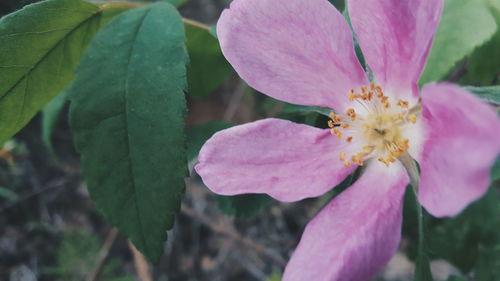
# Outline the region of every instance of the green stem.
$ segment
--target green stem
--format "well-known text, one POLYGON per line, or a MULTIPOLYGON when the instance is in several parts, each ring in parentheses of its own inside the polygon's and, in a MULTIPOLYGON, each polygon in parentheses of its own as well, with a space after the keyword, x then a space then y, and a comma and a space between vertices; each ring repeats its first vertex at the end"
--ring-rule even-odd
POLYGON ((415 201, 417 210, 418 230, 418 239, 419 247, 418 245, 419 253, 424 253, 425 248, 424 243, 425 239, 424 234, 424 219, 422 206, 420 204, 417 198, 416 199, 415 201))

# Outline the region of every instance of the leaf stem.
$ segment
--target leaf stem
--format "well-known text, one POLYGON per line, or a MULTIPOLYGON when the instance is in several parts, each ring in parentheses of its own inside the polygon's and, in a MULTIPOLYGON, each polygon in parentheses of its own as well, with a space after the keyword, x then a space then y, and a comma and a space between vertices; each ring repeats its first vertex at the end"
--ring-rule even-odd
POLYGON ((108 2, 110 3, 103 4, 103 5, 99 7, 99 11, 101 11, 105 10, 109 8, 138 8, 144 6, 143 4, 126 2, 108 2))
POLYGON ((191 19, 185 18, 183 18, 183 22, 186 24, 190 25, 203 29, 208 30, 206 31, 210 30, 210 28, 209 26, 197 21, 191 19))

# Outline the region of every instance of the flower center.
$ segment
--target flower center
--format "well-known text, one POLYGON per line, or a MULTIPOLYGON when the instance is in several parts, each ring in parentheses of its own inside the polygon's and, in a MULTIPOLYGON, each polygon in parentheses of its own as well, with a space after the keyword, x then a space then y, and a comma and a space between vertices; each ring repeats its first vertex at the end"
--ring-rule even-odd
POLYGON ((367 159, 375 157, 379 161, 388 166, 409 149, 409 139, 404 137, 405 127, 417 123, 417 115, 420 111, 420 104, 409 109, 409 102, 404 100, 400 99, 393 105, 389 97, 384 94, 381 87, 371 84, 369 88, 365 86, 361 87, 361 93, 356 93, 353 88, 349 92, 349 101, 355 104, 358 110, 351 108, 347 109, 345 113, 336 114, 332 112, 328 124, 331 129, 331 133, 341 140, 345 137, 345 141, 361 148, 359 152, 351 155, 341 152, 339 159, 344 162, 344 166, 349 166, 353 163, 362 166, 367 159))

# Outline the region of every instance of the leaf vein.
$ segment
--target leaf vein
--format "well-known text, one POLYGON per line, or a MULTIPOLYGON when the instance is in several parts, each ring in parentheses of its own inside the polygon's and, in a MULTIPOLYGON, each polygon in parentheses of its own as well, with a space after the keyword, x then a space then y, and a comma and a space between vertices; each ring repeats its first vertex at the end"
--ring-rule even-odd
MULTIPOLYGON (((130 173, 132 177, 132 187, 133 195, 136 199, 138 201, 135 178, 134 174, 133 163, 130 146, 130 137, 128 127, 129 122, 128 107, 129 83, 131 58, 134 52, 138 34, 139 34, 146 18, 150 11, 151 10, 147 10, 138 25, 134 33, 133 43, 130 49, 126 66, 126 70, 124 84, 124 96, 123 94, 124 104, 125 117, 124 119, 126 131, 126 141, 127 153, 130 157, 130 173)), ((149 251, 143 230, 143 224, 141 216, 141 213, 138 202, 135 203, 138 220, 140 230, 139 231, 142 242, 145 251, 149 256, 149 251)))

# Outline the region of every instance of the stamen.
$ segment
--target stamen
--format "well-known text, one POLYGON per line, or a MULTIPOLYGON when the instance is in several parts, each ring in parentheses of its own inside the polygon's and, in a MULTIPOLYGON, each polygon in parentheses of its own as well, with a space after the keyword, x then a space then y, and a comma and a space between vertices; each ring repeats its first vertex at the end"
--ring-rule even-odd
POLYGON ((352 121, 355 121, 356 117, 356 113, 354 109, 352 108, 350 108, 346 110, 346 115, 351 118, 352 121))
POLYGON ((408 120, 409 121, 412 123, 415 124, 417 120, 417 116, 415 114, 411 114, 407 116, 408 120))
POLYGON ((371 153, 373 151, 373 147, 369 146, 364 146, 363 149, 363 151, 367 154, 371 153))
POLYGON ((397 106, 404 108, 408 108, 409 106, 409 102, 401 99, 399 99, 397 103, 397 106))
POLYGON ((381 87, 372 83, 368 86, 362 86, 357 94, 353 88, 349 90, 348 97, 350 102, 355 102, 367 110, 359 113, 353 108, 348 108, 344 114, 329 113, 331 120, 328 121, 328 125, 331 130, 331 134, 335 135, 340 141, 348 131, 349 136, 346 137, 346 143, 352 143, 355 136, 357 138, 356 145, 360 145, 361 151, 348 157, 345 152, 341 152, 339 156, 339 160, 344 162, 344 166, 348 167, 353 163, 363 167, 364 161, 378 154, 377 160, 387 166, 395 162, 403 153, 409 149, 409 139, 405 139, 403 134, 404 130, 402 128, 410 123, 416 123, 421 106, 418 103, 409 110, 410 105, 408 101, 402 99, 398 99, 394 108, 390 97, 385 95, 381 87))

